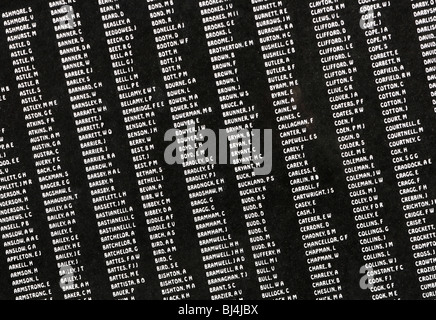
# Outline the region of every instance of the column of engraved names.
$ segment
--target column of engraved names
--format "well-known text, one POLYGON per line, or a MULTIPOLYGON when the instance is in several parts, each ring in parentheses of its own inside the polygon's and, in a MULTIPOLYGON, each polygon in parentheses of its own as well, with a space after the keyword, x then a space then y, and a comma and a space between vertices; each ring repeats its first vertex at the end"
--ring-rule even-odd
POLYGON ((274 181, 274 176, 256 177, 253 170, 256 166, 256 154, 246 153, 252 148, 244 145, 244 134, 251 138, 249 130, 253 129, 253 121, 259 117, 254 105, 249 105, 249 93, 241 89, 234 51, 253 45, 253 40, 242 42, 234 42, 231 28, 235 26, 235 18, 240 13, 234 9, 234 3, 230 1, 200 1, 199 3, 208 46, 221 107, 224 118, 224 126, 228 135, 233 162, 240 196, 247 227, 259 282, 262 298, 287 299, 292 299, 296 297, 278 276, 277 271, 278 256, 281 254, 281 250, 268 232, 268 226, 264 210, 266 197, 267 183, 274 181), (240 131, 247 128, 247 131, 240 131))
POLYGON ((116 182, 121 173, 120 169, 115 166, 116 155, 110 151, 108 144, 112 131, 103 119, 107 107, 97 93, 98 89, 102 87, 102 82, 96 83, 92 81, 93 69, 89 59, 90 45, 86 43, 82 35, 80 15, 73 6, 67 7, 58 2, 49 2, 58 46, 78 135, 81 150, 93 203, 113 297, 117 299, 135 299, 135 286, 145 283, 145 279, 139 274, 139 267, 140 253, 137 245, 135 217, 133 208, 126 203, 127 191, 119 191, 116 182), (71 19, 71 13, 75 21, 72 27, 65 23, 65 19, 71 19))
POLYGON ((424 129, 421 124, 421 120, 411 116, 407 98, 408 91, 405 87, 405 79, 411 77, 411 73, 406 71, 398 51, 392 48, 392 36, 388 27, 384 26, 382 18, 382 8, 390 8, 390 2, 368 1, 360 9, 361 13, 372 12, 374 18, 363 31, 367 42, 375 82, 377 86, 378 97, 384 120, 389 147, 392 157, 393 166, 401 200, 402 210, 405 218, 414 259, 420 287, 422 298, 431 298, 436 296, 436 276, 435 225, 428 217, 429 213, 434 213, 435 200, 430 198, 427 192, 428 187, 421 173, 421 169, 432 164, 432 159, 428 158, 424 159, 419 151, 424 129))
POLYGON ((207 277, 210 292, 213 300, 243 298, 243 293, 240 287, 240 281, 248 276, 244 269, 244 251, 237 240, 233 240, 227 225, 226 211, 218 209, 219 205, 215 197, 221 194, 224 190, 225 182, 223 178, 218 178, 215 166, 196 162, 197 143, 199 139, 193 127, 198 124, 200 130, 206 127, 200 123, 200 116, 212 113, 212 108, 200 108, 195 86, 197 81, 183 68, 183 57, 179 54, 180 46, 188 44, 188 39, 181 37, 181 32, 184 28, 183 22, 176 23, 174 5, 173 1, 159 1, 147 0, 148 7, 163 75, 169 104, 177 134, 177 139, 184 142, 181 147, 194 144, 194 150, 187 150, 183 165, 188 190, 207 277))
POLYGON ((373 278, 370 288, 373 299, 393 298, 398 296, 392 274, 403 269, 403 265, 397 264, 397 259, 390 254, 394 243, 389 240, 389 228, 384 221, 384 204, 379 195, 377 187, 383 180, 380 170, 376 169, 373 155, 368 153, 366 143, 364 139, 366 124, 359 120, 359 115, 365 111, 364 101, 354 87, 354 80, 357 69, 352 58, 353 44, 345 26, 345 22, 339 17, 344 7, 342 2, 338 2, 339 6, 316 6, 312 1, 311 10, 323 70, 333 118, 345 173, 351 203, 362 252, 363 263, 373 278))
POLYGON ((58 107, 57 101, 43 101, 39 84, 39 75, 34 64, 35 59, 31 53, 31 44, 30 40, 37 36, 36 25, 30 13, 22 16, 20 23, 13 23, 11 19, 4 19, 5 30, 10 48, 14 48, 10 53, 15 72, 18 87, 31 146, 40 188, 49 225, 50 233, 58 269, 62 280, 61 286, 64 292, 64 299, 79 298, 89 298, 91 293, 88 282, 83 277, 84 266, 81 260, 81 247, 77 231, 74 204, 78 195, 72 192, 69 180, 69 173, 63 169, 59 151, 61 147, 60 134, 55 128, 54 108, 58 107), (17 55, 21 50, 30 53, 25 56, 17 55))
MULTIPOLYGON (((34 215, 32 211, 29 207, 28 196, 28 187, 33 184, 32 180, 27 177, 27 173, 22 170, 20 159, 16 155, 14 142, 6 138, 6 134, 11 135, 1 126, 0 134, 0 231, 13 290, 13 294, 16 300, 43 299, 52 299, 51 284, 47 281, 41 280, 41 261, 43 257, 40 248, 39 236, 35 233, 34 224, 34 215)), ((0 112, 6 106, 7 96, 11 89, 7 86, 5 87, 0 87, 0 112)))
POLYGON ((299 93, 299 81, 292 75, 296 66, 292 63, 295 51, 291 32, 294 26, 283 2, 266 0, 258 1, 252 0, 253 10, 266 73, 268 77, 269 88, 273 104, 275 117, 279 131, 289 180, 304 244, 314 294, 317 299, 339 299, 343 297, 340 278, 335 261, 339 254, 334 244, 347 240, 348 235, 338 235, 336 228, 328 228, 331 224, 332 213, 328 212, 322 213, 318 207, 317 200, 321 197, 335 193, 334 188, 321 188, 316 167, 312 166, 305 152, 310 147, 309 142, 318 139, 317 134, 309 130, 314 122, 313 117, 305 117, 299 104, 301 100, 299 93))
POLYGON ((436 4, 432 1, 423 1, 411 0, 412 10, 413 8, 413 14, 417 28, 417 32, 422 56, 431 96, 432 98, 432 103, 435 113, 436 111, 436 37, 435 33, 436 29, 436 4))
POLYGON ((192 277, 178 263, 173 255, 177 250, 174 237, 176 232, 174 217, 178 210, 173 210, 171 199, 164 194, 164 189, 163 171, 154 153, 156 138, 152 135, 157 133, 158 129, 154 119, 156 115, 154 110, 165 107, 165 102, 155 97, 156 87, 138 88, 131 86, 139 76, 135 73, 132 49, 132 41, 135 37, 136 26, 131 23, 117 0, 106 0, 99 3, 114 75, 127 132, 143 207, 156 265, 164 299, 186 299, 191 297, 191 292, 196 286, 192 277))

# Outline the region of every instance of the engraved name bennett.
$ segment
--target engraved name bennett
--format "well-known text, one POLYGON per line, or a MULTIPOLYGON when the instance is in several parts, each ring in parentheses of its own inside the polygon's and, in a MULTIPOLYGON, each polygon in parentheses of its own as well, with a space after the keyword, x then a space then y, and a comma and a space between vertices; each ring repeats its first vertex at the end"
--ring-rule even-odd
POLYGON ((259 315, 258 310, 258 305, 224 305, 220 308, 216 307, 199 307, 189 306, 187 303, 184 307, 179 307, 178 314, 181 315, 200 315, 204 316, 208 318, 214 314, 217 314, 231 317, 236 316, 243 317, 241 316, 255 315, 259 315))

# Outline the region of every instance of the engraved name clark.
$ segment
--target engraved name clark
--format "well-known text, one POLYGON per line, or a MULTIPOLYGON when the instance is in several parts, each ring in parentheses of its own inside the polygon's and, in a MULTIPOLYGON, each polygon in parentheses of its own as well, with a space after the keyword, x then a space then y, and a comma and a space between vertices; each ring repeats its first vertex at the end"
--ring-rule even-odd
POLYGON ((223 315, 230 316, 228 317, 236 316, 255 315, 259 315, 257 310, 258 306, 248 305, 223 305, 221 310, 217 309, 213 310, 213 307, 192 307, 187 304, 183 307, 179 307, 178 315, 204 315, 207 319, 211 316, 213 311, 219 312, 223 315))

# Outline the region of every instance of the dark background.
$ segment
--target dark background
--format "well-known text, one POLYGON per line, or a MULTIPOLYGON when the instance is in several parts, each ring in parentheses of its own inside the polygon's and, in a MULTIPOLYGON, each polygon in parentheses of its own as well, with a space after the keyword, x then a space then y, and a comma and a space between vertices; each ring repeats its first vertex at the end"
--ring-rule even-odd
MULTIPOLYGON (((335 187, 335 194, 322 199, 321 206, 333 214, 333 224, 339 235, 348 233, 349 241, 338 245, 343 294, 346 299, 371 299, 371 292, 359 289, 360 267, 364 264, 352 212, 338 144, 330 108, 308 2, 284 0, 294 24, 296 77, 300 82, 304 111, 316 118, 313 130, 320 137, 309 145, 312 165, 317 167, 323 187, 335 187)), ((90 281, 94 299, 108 299, 112 298, 84 167, 48 4, 45 0, 16 0, 0 2, 0 12, 32 6, 39 36, 31 40, 44 101, 58 99, 59 107, 54 111, 55 127, 61 134, 62 166, 70 173, 73 191, 79 194, 76 211, 86 271, 84 276, 90 281)), ((274 128, 273 171, 276 181, 268 185, 266 213, 270 232, 281 250, 279 275, 300 298, 309 299, 314 298, 288 179, 264 68, 250 0, 237 0, 235 6, 240 11, 233 32, 237 40, 254 40, 256 46, 237 51, 237 57, 242 87, 250 92, 250 97, 261 117, 255 124, 256 128, 274 128)), ((393 252, 406 271, 394 275, 400 297, 404 299, 420 299, 420 292, 392 163, 366 44, 366 39, 359 25, 360 17, 357 1, 347 1, 343 17, 355 48, 353 53, 357 69, 356 89, 365 100, 365 111, 361 118, 368 128, 364 137, 367 143, 368 153, 373 155, 385 181, 378 189, 385 206, 384 217, 392 230, 393 252)), ((122 176, 116 183, 128 193, 129 202, 135 209, 137 228, 136 232, 142 256, 140 269, 147 282, 138 292, 137 299, 161 299, 160 290, 131 158, 97 0, 76 0, 75 11, 80 12, 85 41, 91 45, 90 61, 94 71, 94 82, 102 82, 104 87, 97 91, 108 107, 104 120, 114 133, 109 142, 116 155, 114 162, 121 170, 122 176)), ((0 110, 0 127, 6 127, 6 137, 15 142, 25 170, 34 181, 30 194, 35 226, 40 236, 43 255, 40 268, 45 279, 51 282, 55 299, 62 298, 50 236, 26 128, 4 30, 0 35, 0 86, 9 85, 12 90, 0 110)), ((422 159, 436 157, 434 124, 436 119, 431 102, 410 1, 395 0, 389 9, 383 9, 383 22, 389 29, 406 69, 413 76, 405 81, 411 118, 421 118, 425 132, 419 151, 422 159)), ((207 126, 215 129, 222 128, 223 124, 200 14, 198 1, 175 0, 177 17, 186 25, 184 36, 189 38, 190 44, 182 50, 185 67, 198 82, 197 89, 200 99, 200 107, 212 106, 215 112, 208 120, 207 126)), ((178 261, 194 275, 197 286, 193 299, 209 299, 209 294, 182 168, 165 166, 165 192, 172 200, 177 227, 178 261)), ((137 27, 134 43, 135 70, 140 74, 139 82, 144 88, 155 84, 164 100, 165 94, 146 1, 134 0, 120 0, 121 8, 137 27)), ((218 166, 219 174, 226 178, 227 184, 220 203, 228 212, 232 236, 244 246, 248 260, 245 267, 250 277, 244 281, 243 288, 246 299, 261 299, 243 214, 232 166, 218 166)), ((163 166, 164 132, 173 127, 168 106, 157 113, 160 140, 155 139, 156 152, 163 166)), ((0 249, 0 299, 14 299, 4 252, 0 249)), ((429 187, 430 198, 436 197, 434 165, 420 170, 429 187)))

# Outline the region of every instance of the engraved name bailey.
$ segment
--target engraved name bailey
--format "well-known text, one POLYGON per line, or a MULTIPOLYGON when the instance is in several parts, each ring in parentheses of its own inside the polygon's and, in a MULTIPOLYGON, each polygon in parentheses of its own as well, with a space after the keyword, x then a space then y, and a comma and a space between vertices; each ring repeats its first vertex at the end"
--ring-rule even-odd
MULTIPOLYGON (((434 299, 436 295, 435 145, 436 137, 436 2, 428 0, 325 0, 303 1, 277 0, 36 0, 6 1, 0 2, 0 62, 0 261, 1 299, 234 300, 434 299)), ((258 315, 261 305, 220 303, 218 307, 184 302, 170 312, 179 315, 197 315, 208 318, 258 315)))

